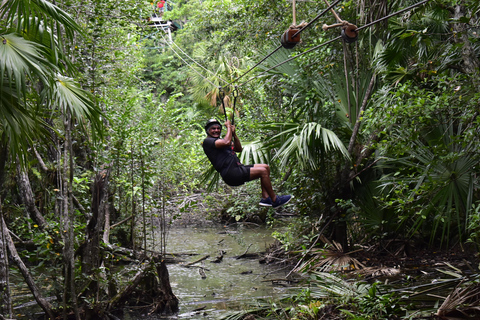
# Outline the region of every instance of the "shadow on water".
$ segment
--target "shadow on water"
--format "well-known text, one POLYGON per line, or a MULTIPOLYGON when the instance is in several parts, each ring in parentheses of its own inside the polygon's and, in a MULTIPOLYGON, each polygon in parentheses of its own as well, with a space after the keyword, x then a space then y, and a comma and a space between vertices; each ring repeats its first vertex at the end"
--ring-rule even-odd
POLYGON ((234 229, 221 226, 192 228, 177 228, 169 230, 167 242, 167 252, 183 262, 168 265, 171 285, 174 293, 179 300, 179 313, 169 317, 137 315, 128 315, 123 319, 214 319, 229 310, 239 310, 243 306, 260 299, 273 300, 285 293, 288 288, 282 286, 273 280, 285 277, 289 269, 279 270, 279 268, 259 263, 259 258, 235 258, 245 253, 252 254, 263 252, 275 241, 271 236, 272 231, 262 227, 246 227, 241 225, 234 229), (221 263, 212 263, 221 252, 225 252, 221 263), (184 266, 206 256, 210 257, 189 267, 184 266), (204 270, 206 278, 202 278, 199 269, 204 270))

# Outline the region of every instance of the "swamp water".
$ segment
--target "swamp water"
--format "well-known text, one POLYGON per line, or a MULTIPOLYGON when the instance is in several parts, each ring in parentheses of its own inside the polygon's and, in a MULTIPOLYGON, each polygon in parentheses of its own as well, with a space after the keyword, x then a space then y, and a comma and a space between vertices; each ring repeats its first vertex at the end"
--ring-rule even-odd
MULTIPOLYGON (((232 310, 241 310, 245 306, 249 306, 257 300, 276 301, 284 294, 291 290, 298 291, 302 288, 291 288, 284 286, 279 282, 272 282, 272 279, 283 279, 290 269, 279 270, 278 266, 260 264, 258 259, 235 259, 235 257, 246 253, 262 252, 275 241, 271 236, 272 229, 247 225, 234 228, 226 228, 222 226, 194 227, 176 227, 169 230, 167 237, 167 252, 183 262, 167 265, 173 292, 179 300, 179 313, 170 316, 150 315, 126 312, 122 320, 187 319, 208 319, 214 320, 232 310), (222 263, 211 263, 221 252, 225 252, 222 263), (188 268, 183 266, 208 255, 208 258, 188 268), (205 280, 199 273, 199 266, 205 270, 205 280)), ((472 277, 471 269, 477 265, 472 263, 469 269, 464 267, 462 272, 453 269, 447 264, 439 264, 434 261, 418 261, 408 268, 404 268, 397 277, 376 278, 382 282, 387 281, 394 289, 390 291, 404 291, 407 298, 406 303, 413 303, 421 310, 430 309, 432 313, 463 277, 455 274, 460 273, 466 276, 472 277)), ((14 300, 27 302, 21 306, 17 305, 14 311, 18 319, 31 319, 41 311, 36 305, 28 289, 23 285, 14 288, 14 300)), ((13 283, 23 283, 19 274, 12 274, 13 283)), ((159 248, 151 247, 156 252, 159 248)))
POLYGON ((284 278, 290 269, 280 270, 276 267, 258 263, 259 259, 242 258, 238 259, 234 258, 247 252, 253 254, 265 251, 275 240, 271 237, 272 230, 261 227, 246 227, 240 226, 234 229, 221 226, 196 228, 192 227, 181 228, 177 227, 169 231, 167 237, 167 253, 172 254, 179 253, 175 258, 182 260, 182 264, 167 264, 173 292, 179 300, 179 312, 175 315, 167 317, 155 316, 128 315, 123 319, 215 319, 230 310, 241 310, 243 306, 253 303, 260 298, 268 301, 277 299, 289 289, 279 284, 272 284, 272 279, 284 278), (188 268, 183 265, 200 259, 208 255, 210 257, 188 268), (221 251, 225 252, 222 261, 218 263, 212 263, 221 251), (199 272, 201 266, 207 278, 202 278, 199 272))
MULTIPOLYGON (((179 300, 179 311, 176 315, 166 316, 141 314, 125 309, 123 320, 186 319, 216 319, 230 310, 242 310, 242 307, 250 305, 260 298, 269 301, 275 300, 288 291, 287 287, 278 282, 272 282, 272 279, 282 279, 291 270, 287 269, 282 270, 277 266, 260 264, 258 258, 234 258, 245 253, 250 254, 264 252, 275 240, 270 236, 273 230, 253 225, 238 225, 234 228, 229 228, 219 225, 213 225, 205 227, 172 227, 167 234, 167 255, 180 263, 167 263, 172 291, 179 300), (212 263, 222 250, 224 254, 221 263, 212 263), (208 258, 187 268, 184 265, 198 260, 208 255, 208 258), (201 266, 207 278, 202 278, 199 272, 201 266)), ((25 285, 20 274, 12 274, 11 279, 20 285, 14 287, 14 300, 23 304, 14 306, 14 312, 20 320, 37 318, 42 312, 33 299, 29 290, 25 285)), ((155 251, 160 251, 159 248, 151 247, 155 251)))

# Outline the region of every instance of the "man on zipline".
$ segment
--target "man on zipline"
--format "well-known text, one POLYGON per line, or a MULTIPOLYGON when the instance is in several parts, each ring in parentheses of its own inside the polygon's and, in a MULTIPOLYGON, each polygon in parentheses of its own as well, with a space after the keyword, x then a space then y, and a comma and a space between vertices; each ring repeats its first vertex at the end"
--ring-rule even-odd
POLYGON ((260 179, 262 191, 262 198, 259 205, 266 206, 278 207, 287 203, 292 199, 290 195, 277 196, 273 190, 270 178, 270 167, 266 164, 242 165, 235 152, 241 152, 243 149, 240 141, 235 132, 235 126, 231 125, 230 121, 226 120, 225 125, 227 129, 227 133, 223 139, 220 138, 222 127, 216 119, 212 119, 206 122, 205 128, 207 135, 203 142, 203 148, 205 153, 215 169, 219 172, 225 182, 231 186, 238 186, 255 179, 260 179))

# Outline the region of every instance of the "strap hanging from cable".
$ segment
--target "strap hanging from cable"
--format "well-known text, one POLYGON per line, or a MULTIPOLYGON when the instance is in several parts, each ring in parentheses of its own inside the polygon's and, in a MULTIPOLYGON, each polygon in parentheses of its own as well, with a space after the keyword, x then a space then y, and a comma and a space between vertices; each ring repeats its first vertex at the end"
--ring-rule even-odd
POLYGON ((236 102, 238 95, 238 86, 235 86, 234 90, 233 91, 233 98, 234 96, 233 106, 232 119, 231 124, 234 125, 235 121, 236 106, 236 102))
MULTIPOLYGON (((295 0, 293 0, 292 3, 292 11, 293 21, 291 26, 282 35, 280 40, 283 47, 287 49, 291 49, 295 47, 298 42, 299 44, 300 40, 299 31, 301 27, 302 26, 297 26, 296 21, 296 4, 295 0)), ((301 25, 303 26, 306 24, 304 23, 301 25)))
MULTIPOLYGON (((314 51, 324 46, 332 43, 340 39, 346 39, 341 35, 334 38, 316 46, 306 51, 296 54, 295 56, 291 57, 264 71, 239 84, 238 86, 244 85, 250 82, 255 79, 259 78, 269 71, 274 69, 282 65, 303 55, 314 51)), ((399 14, 417 7, 426 3, 431 0, 424 0, 415 4, 383 17, 350 31, 357 32, 362 30, 399 14)), ((332 8, 332 7, 341 0, 336 0, 336 2, 330 6, 314 19, 305 27, 298 31, 301 32, 307 28, 312 22, 316 20, 323 15, 332 8)), ((236 79, 232 82, 228 84, 230 84, 236 81, 245 75, 246 73, 240 77, 236 79)), ((247 72, 249 72, 254 68, 250 68, 247 72)), ((258 64, 254 66, 255 68, 258 64)))
MULTIPOLYGON (((234 90, 232 92, 233 97, 234 97, 233 101, 232 112, 232 118, 231 123, 233 126, 235 122, 236 104, 237 98, 239 94, 238 91, 238 86, 235 86, 234 90)), ((228 119, 228 116, 226 111, 225 100, 225 92, 222 87, 219 87, 219 96, 221 100, 223 110, 225 117, 225 121, 229 120, 228 119)))
POLYGON ((222 87, 219 87, 219 96, 221 100, 222 105, 225 118, 225 121, 229 120, 228 119, 227 115, 226 110, 224 99, 225 97, 225 93, 222 87))
MULTIPOLYGON (((219 96, 221 100, 222 106, 224 113, 225 117, 225 121, 229 120, 228 119, 228 118, 225 105, 225 93, 222 87, 219 87, 219 96)), ((236 102, 238 95, 238 89, 236 85, 233 91, 233 95, 234 99, 233 104, 233 108, 231 124, 233 126, 235 122, 235 112, 236 102)), ((232 137, 232 145, 231 147, 233 151, 234 149, 234 143, 235 139, 236 138, 232 137)))

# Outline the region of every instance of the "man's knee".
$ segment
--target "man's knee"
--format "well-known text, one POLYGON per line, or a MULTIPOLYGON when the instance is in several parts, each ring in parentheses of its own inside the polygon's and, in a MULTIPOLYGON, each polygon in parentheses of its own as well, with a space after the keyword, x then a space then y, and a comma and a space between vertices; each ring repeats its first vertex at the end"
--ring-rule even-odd
POLYGON ((268 164, 255 164, 254 167, 262 170, 267 172, 268 175, 270 172, 270 168, 268 164))

